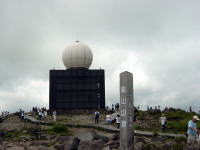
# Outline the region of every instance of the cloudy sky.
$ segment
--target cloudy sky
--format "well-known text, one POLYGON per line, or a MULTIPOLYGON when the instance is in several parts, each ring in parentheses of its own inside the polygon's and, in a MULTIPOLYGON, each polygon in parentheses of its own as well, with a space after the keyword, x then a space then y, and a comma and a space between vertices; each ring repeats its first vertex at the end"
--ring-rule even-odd
POLYGON ((8 110, 13 112, 20 108, 30 110, 32 106, 44 106, 48 107, 49 93, 49 70, 53 68, 60 69, 64 69, 61 57, 64 48, 78 39, 89 46, 93 50, 94 59, 91 68, 93 69, 104 68, 106 77, 106 104, 110 105, 119 101, 119 73, 126 70, 132 72, 134 77, 134 81, 135 105, 140 105, 143 109, 148 105, 153 106, 157 105, 178 107, 188 110, 191 105, 195 110, 200 109, 200 5, 200 1, 196 0, 166 0, 76 0, 20 0, 16 1, 6 0, 0 0, 0 103, 0 111, 8 110))

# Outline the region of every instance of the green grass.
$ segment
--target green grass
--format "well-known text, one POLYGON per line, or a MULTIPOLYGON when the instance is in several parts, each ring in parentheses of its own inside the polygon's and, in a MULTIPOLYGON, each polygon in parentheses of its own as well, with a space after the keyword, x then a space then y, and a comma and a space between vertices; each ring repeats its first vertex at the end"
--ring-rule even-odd
POLYGON ((65 136, 71 135, 71 133, 69 129, 69 128, 62 124, 56 124, 54 125, 48 129, 47 128, 47 133, 50 134, 56 134, 60 135, 65 136))
MULTIPOLYGON (((144 118, 144 116, 149 115, 155 119, 157 120, 157 125, 151 127, 153 128, 149 129, 144 129, 140 126, 136 124, 135 127, 136 130, 155 131, 160 132, 161 125, 160 124, 159 119, 162 113, 164 113, 167 118, 167 124, 165 133, 183 133, 183 134, 187 132, 188 125, 188 121, 190 121, 194 115, 199 115, 194 112, 187 112, 183 110, 179 109, 172 109, 167 112, 157 112, 143 111, 139 111, 136 113, 138 121, 139 120, 145 121, 144 118)), ((200 121, 198 122, 197 123, 197 128, 200 128, 200 121)), ((150 120, 145 120, 148 121, 150 120)))
MULTIPOLYGON (((167 118, 168 122, 167 120, 167 129, 170 131, 183 132, 184 134, 187 130, 188 126, 188 121, 191 120, 194 115, 198 115, 194 112, 186 112, 182 110, 178 109, 179 110, 176 110, 172 112, 168 112, 165 114, 167 118)), ((199 128, 200 126, 200 122, 197 122, 197 127, 199 128)))
POLYGON ((5 132, 4 136, 3 134, 3 139, 6 140, 11 140, 15 138, 17 139, 22 136, 29 136, 29 135, 26 130, 22 129, 23 130, 13 130, 5 132))

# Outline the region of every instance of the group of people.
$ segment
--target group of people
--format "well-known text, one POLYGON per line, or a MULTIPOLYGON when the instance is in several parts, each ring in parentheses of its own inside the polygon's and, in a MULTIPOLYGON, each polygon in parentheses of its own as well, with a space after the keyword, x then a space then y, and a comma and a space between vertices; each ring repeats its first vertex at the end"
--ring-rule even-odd
POLYGON ((37 107, 39 108, 36 107, 33 107, 32 109, 32 113, 35 114, 37 114, 39 118, 39 120, 45 120, 47 117, 48 113, 46 108, 45 107, 41 108, 37 107))
MULTIPOLYGON (((95 111, 94 115, 95 115, 94 119, 95 117, 95 124, 98 124, 99 123, 99 119, 100 113, 99 111, 95 111)), ((109 124, 113 123, 112 122, 112 119, 110 114, 107 114, 105 120, 106 118, 106 123, 109 124)), ((120 115, 116 115, 118 116, 115 118, 117 125, 118 130, 120 126, 120 115)))
POLYGON ((9 115, 9 112, 7 111, 3 111, 1 114, 2 117, 4 117, 9 115))
POLYGON ((19 115, 18 117, 23 120, 24 118, 25 120, 25 115, 24 110, 23 112, 20 108, 19 115))
MULTIPOLYGON (((197 128, 197 123, 200 119, 199 120, 198 116, 194 115, 196 116, 191 117, 193 118, 188 122, 187 139, 187 144, 190 145, 196 143, 194 142, 198 142, 195 140, 199 137, 200 133, 200 132, 197 128)), ((160 116, 161 130, 163 131, 165 130, 167 122, 167 119, 165 115, 163 113, 161 117, 160 116)))

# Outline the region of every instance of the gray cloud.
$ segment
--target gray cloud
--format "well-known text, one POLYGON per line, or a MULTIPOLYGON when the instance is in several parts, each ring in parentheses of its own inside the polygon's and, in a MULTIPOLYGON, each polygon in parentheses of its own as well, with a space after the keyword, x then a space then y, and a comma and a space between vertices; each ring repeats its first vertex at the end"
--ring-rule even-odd
POLYGON ((0 101, 3 108, 15 111, 14 103, 23 102, 23 109, 28 109, 33 105, 48 106, 48 78, 49 69, 54 67, 58 69, 64 69, 61 58, 62 51, 66 45, 70 44, 78 38, 92 48, 94 55, 94 60, 92 68, 105 68, 106 74, 106 101, 108 105, 116 103, 119 98, 119 73, 125 70, 131 71, 134 75, 135 101, 135 105, 141 105, 145 108, 147 104, 187 108, 191 105, 197 109, 200 107, 196 104, 200 95, 198 90, 200 87, 198 83, 200 76, 200 57, 197 52, 200 48, 200 38, 199 1, 192 0, 190 1, 174 0, 164 1, 156 0, 150 1, 146 0, 138 1, 127 0, 126 2, 119 0, 100 1, 88 0, 83 1, 79 0, 71 1, 67 0, 51 1, 47 0, 41 1, 37 0, 31 1, 10 1, 4 0, 0 2, 0 67, 1 71, 0 78, 0 101), (20 88, 31 89, 23 96, 17 95, 20 88), (36 86, 28 83, 37 83, 36 86), (44 91, 42 95, 39 91, 44 91), (43 101, 39 103, 41 98, 43 101))

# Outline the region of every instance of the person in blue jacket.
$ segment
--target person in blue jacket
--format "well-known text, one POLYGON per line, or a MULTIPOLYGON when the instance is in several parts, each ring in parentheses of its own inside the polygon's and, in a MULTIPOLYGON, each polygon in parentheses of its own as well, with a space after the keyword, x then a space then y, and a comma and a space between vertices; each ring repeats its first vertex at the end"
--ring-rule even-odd
POLYGON ((188 123, 188 127, 187 134, 188 134, 187 143, 189 145, 194 144, 196 141, 196 137, 199 133, 199 129, 198 131, 196 124, 198 120, 199 122, 199 120, 198 116, 193 116, 192 121, 191 119, 188 123))

